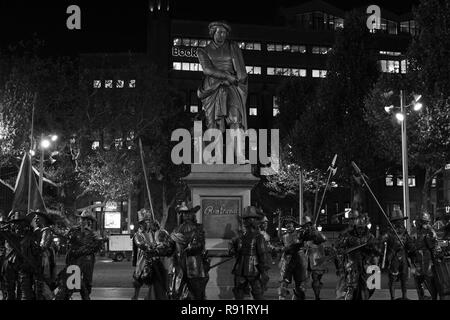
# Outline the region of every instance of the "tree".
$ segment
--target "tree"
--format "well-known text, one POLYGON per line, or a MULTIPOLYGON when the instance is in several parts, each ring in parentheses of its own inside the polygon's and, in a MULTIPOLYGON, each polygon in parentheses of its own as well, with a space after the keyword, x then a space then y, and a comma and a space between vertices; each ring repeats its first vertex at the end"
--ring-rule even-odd
POLYGON ((374 134, 376 144, 374 150, 378 155, 394 164, 400 164, 401 156, 401 140, 400 125, 393 120, 391 115, 386 114, 383 107, 393 104, 398 106, 399 89, 403 89, 408 93, 406 103, 412 102, 414 93, 421 94, 424 106, 423 110, 419 113, 411 112, 407 117, 408 151, 408 158, 410 167, 423 174, 422 197, 420 202, 423 210, 431 210, 431 183, 433 178, 443 170, 444 166, 450 159, 450 115, 449 111, 450 73, 450 66, 448 62, 448 54, 450 50, 450 6, 447 1, 431 0, 422 0, 414 12, 415 21, 420 31, 417 37, 413 38, 407 53, 408 69, 405 77, 393 77, 389 75, 381 76, 365 103, 365 117, 370 124, 374 134), (385 93, 391 91, 397 100, 387 97, 385 93))
MULTIPOLYGON (((337 31, 334 46, 328 54, 326 79, 318 79, 316 84, 298 79, 284 83, 280 91, 280 118, 286 123, 287 129, 282 137, 284 154, 292 153, 288 162, 297 164, 308 172, 322 171, 324 177, 334 155, 338 154, 338 163, 339 169, 333 180, 341 186, 353 186, 351 161, 354 161, 364 168, 369 168, 375 171, 382 167, 372 155, 371 150, 371 133, 365 120, 363 111, 364 99, 371 89, 377 78, 378 72, 376 62, 370 44, 370 34, 366 26, 366 18, 357 12, 352 12, 346 16, 345 28, 337 31), (287 146, 291 146, 291 150, 286 150, 287 146), (290 119, 291 114, 296 115, 290 119)), ((280 127, 286 125, 281 122, 280 127)), ((313 173, 311 178, 315 179, 313 173)))
POLYGON ((158 187, 152 194, 153 205, 161 203, 162 210, 156 209, 156 214, 164 226, 169 208, 173 205, 179 189, 185 190, 180 178, 185 174, 187 167, 174 166, 170 158, 171 150, 171 143, 170 139, 172 131, 179 127, 186 127, 188 120, 174 97, 178 97, 163 78, 157 75, 155 66, 151 62, 143 61, 138 57, 130 55, 128 63, 119 69, 115 68, 106 56, 103 61, 101 70, 89 68, 84 69, 82 88, 85 120, 87 124, 79 134, 86 139, 81 144, 84 148, 79 177, 84 188, 85 194, 93 193, 117 200, 133 197, 145 189, 143 182, 142 168, 137 141, 140 137, 144 143, 145 164, 152 187, 158 187), (136 79, 136 88, 93 89, 90 84, 98 77, 105 79, 136 79), (99 149, 92 151, 90 147, 94 141, 99 141, 99 149), (163 212, 160 217, 157 212, 163 212))

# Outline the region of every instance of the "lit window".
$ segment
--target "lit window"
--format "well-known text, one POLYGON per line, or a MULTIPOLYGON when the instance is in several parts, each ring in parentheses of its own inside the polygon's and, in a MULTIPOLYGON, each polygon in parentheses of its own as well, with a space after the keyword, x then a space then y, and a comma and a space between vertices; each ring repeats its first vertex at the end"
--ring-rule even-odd
POLYGON ((275 46, 275 50, 278 51, 282 51, 283 47, 281 44, 276 44, 275 46))
POLYGON ((267 44, 267 51, 275 51, 275 44, 267 44))
POLYGON ((407 71, 407 64, 408 66, 407 60, 402 60, 401 63, 401 70, 400 68, 401 73, 405 74, 407 71))
POLYGON ((182 40, 183 46, 190 46, 190 39, 184 38, 182 40))
POLYGON ((117 80, 116 84, 116 88, 124 88, 124 81, 122 80, 117 80))
POLYGON ((105 83, 105 88, 112 88, 113 86, 113 80, 106 80, 105 83))
POLYGON ((250 108, 249 109, 249 115, 252 116, 257 116, 257 108, 252 108, 254 107, 250 108))
POLYGON ((93 87, 96 88, 101 88, 102 85, 101 80, 94 80, 94 82, 93 87))
POLYGON ((245 49, 249 50, 253 50, 253 43, 246 43, 245 48, 245 49))
POLYGON ((185 71, 189 71, 190 65, 188 62, 183 62, 182 65, 182 70, 185 71))
POLYGON ((437 184, 437 179, 435 178, 433 178, 431 183, 431 187, 434 188, 436 188, 437 184))
POLYGON ((181 38, 174 38, 173 43, 174 46, 180 46, 182 42, 181 38))
POLYGON ((100 142, 98 141, 94 141, 92 144, 92 150, 96 150, 100 148, 100 142))
POLYGON ((199 42, 199 46, 202 47, 206 47, 207 43, 207 40, 203 39, 202 38, 199 42))
POLYGON ((190 112, 193 113, 198 113, 198 106, 194 105, 191 105, 190 108, 190 112))
POLYGON ((199 71, 199 64, 197 63, 190 63, 190 69, 188 70, 193 71, 199 71))
POLYGON ((280 112, 278 108, 273 108, 273 117, 276 117, 280 112))
POLYGON ((254 43, 254 50, 262 51, 261 50, 261 43, 254 43))
POLYGON ((173 69, 176 70, 182 70, 182 67, 181 62, 173 62, 173 69))
POLYGON ((273 67, 267 67, 267 75, 274 75, 275 73, 275 68, 273 67))
POLYGON ((198 46, 199 40, 197 39, 191 39, 191 46, 196 47, 198 46))
POLYGON ((136 86, 136 80, 130 80, 129 83, 129 88, 135 88, 136 86))
POLYGON ((391 175, 387 175, 386 178, 386 186, 394 186, 393 176, 391 175))
POLYGON ((315 78, 325 78, 327 73, 327 71, 325 70, 314 70, 316 69, 312 70, 312 77, 315 78))
POLYGON ((289 45, 284 45, 283 47, 283 51, 289 51, 290 53, 291 49, 291 46, 289 45))
POLYGON ((401 54, 401 52, 387 51, 379 51, 379 54, 383 55, 396 56, 400 56, 401 54))
POLYGON ((415 187, 416 185, 416 181, 415 176, 410 176, 408 179, 408 183, 409 187, 415 187))
POLYGON ((248 74, 261 74, 261 67, 255 66, 246 66, 246 70, 248 74))
POLYGON ((403 178, 401 177, 397 177, 397 186, 403 186, 403 178))

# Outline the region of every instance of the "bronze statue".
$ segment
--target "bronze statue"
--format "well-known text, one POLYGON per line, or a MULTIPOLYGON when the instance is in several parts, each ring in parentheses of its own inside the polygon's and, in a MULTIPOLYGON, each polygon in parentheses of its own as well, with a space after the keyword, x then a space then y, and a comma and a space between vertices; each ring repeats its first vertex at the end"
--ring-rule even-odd
POLYGON ((206 122, 208 129, 215 128, 224 132, 227 127, 231 129, 247 129, 246 101, 248 90, 247 79, 248 79, 242 53, 237 44, 227 39, 232 28, 226 22, 213 22, 209 24, 209 34, 213 39, 207 47, 198 49, 198 58, 203 70, 204 76, 203 82, 201 86, 198 90, 198 96, 201 100, 206 117, 206 122))

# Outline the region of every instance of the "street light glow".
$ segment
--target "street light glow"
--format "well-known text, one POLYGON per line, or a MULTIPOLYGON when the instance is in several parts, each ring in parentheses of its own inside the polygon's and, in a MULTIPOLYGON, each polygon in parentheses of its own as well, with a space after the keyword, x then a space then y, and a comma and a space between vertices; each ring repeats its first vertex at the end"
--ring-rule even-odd
POLYGON ((422 103, 418 102, 416 104, 415 102, 413 109, 414 107, 414 111, 418 111, 422 109, 423 105, 422 103))
POLYGON ((45 139, 41 141, 41 147, 44 149, 46 149, 50 147, 51 143, 48 139, 45 139))
POLYGON ((30 154, 31 156, 35 156, 35 151, 34 150, 30 150, 30 154))
POLYGON ((391 111, 394 107, 395 106, 391 105, 389 106, 385 106, 384 108, 386 112, 386 113, 390 113, 391 111))
POLYGON ((52 143, 53 142, 57 141, 58 137, 57 135, 52 135, 51 138, 52 143))
POLYGON ((405 118, 403 113, 396 113, 395 115, 398 121, 404 121, 404 117, 405 118))

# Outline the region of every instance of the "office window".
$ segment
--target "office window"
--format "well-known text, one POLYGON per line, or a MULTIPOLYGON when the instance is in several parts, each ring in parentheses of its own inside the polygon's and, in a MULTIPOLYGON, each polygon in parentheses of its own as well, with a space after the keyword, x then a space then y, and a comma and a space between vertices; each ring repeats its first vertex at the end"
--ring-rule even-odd
POLYGON ((400 56, 401 54, 401 52, 387 51, 379 51, 379 54, 382 55, 396 56, 400 56))
POLYGON ((393 177, 392 175, 387 175, 385 179, 386 183, 386 186, 394 186, 394 182, 393 177))
POLYGON ((208 41, 204 39, 200 39, 199 42, 199 47, 206 47, 209 42, 206 42, 208 41))
POLYGON ((400 32, 403 33, 409 33, 409 21, 402 21, 404 22, 400 22, 400 32))
POLYGON ((275 51, 275 44, 267 44, 267 51, 275 51))
POLYGON ((283 51, 287 51, 290 52, 291 50, 291 46, 289 45, 283 45, 283 51))
MULTIPOLYGON (((415 176, 409 176, 408 181, 409 187, 415 187, 416 185, 416 181, 415 176)), ((397 177, 397 186, 403 186, 403 178, 404 177, 401 176, 397 177)))
POLYGON ((191 71, 201 71, 203 70, 200 64, 199 63, 195 63, 183 62, 174 61, 173 64, 173 68, 174 70, 191 71))
POLYGON ((261 67, 259 66, 246 66, 246 70, 248 74, 261 74, 261 67))
POLYGON ((179 46, 183 43, 182 42, 181 38, 174 38, 173 41, 173 45, 175 46, 179 46))
POLYGON ((289 68, 273 67, 267 67, 267 75, 289 76, 306 77, 306 69, 289 68))
POLYGON ((327 71, 325 70, 321 70, 313 69, 312 72, 312 77, 315 78, 325 78, 326 76, 327 71))
POLYGON ((190 39, 186 38, 183 38, 182 41, 183 46, 190 46, 190 39))
POLYGON ((257 116, 257 108, 251 107, 249 109, 249 115, 252 116, 257 116))
POLYGON ((401 60, 400 65, 400 71, 403 75, 404 74, 407 72, 407 68, 408 62, 407 60, 401 60))
POLYGON ((275 44, 275 50, 281 52, 283 47, 283 45, 281 44, 275 44))
MULTIPOLYGON (((399 73, 400 71, 400 61, 396 60, 379 60, 379 63, 381 72, 392 73, 399 73)), ((405 73, 406 71, 406 64, 405 66, 405 73)))
POLYGON ((182 70, 181 62, 173 62, 173 69, 176 70, 182 70))
POLYGON ((275 117, 280 113, 279 108, 278 100, 276 96, 273 96, 273 117, 275 117))
POLYGON ((199 43, 199 40, 197 39, 191 39, 191 41, 190 45, 194 47, 197 47, 199 43))
POLYGON ((198 113, 198 106, 194 105, 191 105, 190 108, 190 112, 193 113, 198 113))
POLYGON ((239 42, 238 45, 240 49, 245 50, 253 50, 260 51, 261 49, 261 43, 249 42, 239 42))
POLYGON ((331 49, 330 47, 314 46, 312 48, 312 53, 315 54, 328 54, 328 53, 331 49))
POLYGON ((391 34, 397 34, 397 23, 393 21, 389 21, 388 19, 387 23, 388 27, 388 33, 391 34))

